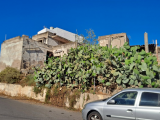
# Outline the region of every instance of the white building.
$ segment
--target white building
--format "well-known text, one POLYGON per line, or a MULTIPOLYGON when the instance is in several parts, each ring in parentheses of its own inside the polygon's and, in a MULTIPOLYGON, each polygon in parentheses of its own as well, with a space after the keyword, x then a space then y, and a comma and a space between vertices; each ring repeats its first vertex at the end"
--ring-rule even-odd
POLYGON ((73 42, 75 42, 77 40, 80 42, 82 42, 82 38, 83 40, 82 36, 80 36, 70 32, 57 27, 56 28, 50 27, 50 29, 46 28, 43 29, 38 32, 37 34, 41 34, 46 32, 50 32, 57 35, 62 37, 73 42))

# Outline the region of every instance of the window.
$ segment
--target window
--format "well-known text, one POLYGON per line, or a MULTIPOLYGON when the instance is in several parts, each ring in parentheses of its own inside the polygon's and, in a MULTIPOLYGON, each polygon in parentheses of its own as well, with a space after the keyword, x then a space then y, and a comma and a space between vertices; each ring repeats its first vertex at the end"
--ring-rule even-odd
POLYGON ((49 51, 47 51, 46 60, 47 65, 48 63, 48 59, 53 57, 53 53, 49 51))
POLYGON ((158 101, 159 97, 158 99, 159 94, 157 93, 155 93, 143 92, 141 96, 141 98, 139 106, 159 106, 158 102, 159 100, 158 101))
POLYGON ((113 98, 112 100, 115 100, 115 105, 133 105, 133 107, 137 96, 137 92, 124 92, 120 94, 113 98))
POLYGON ((42 40, 37 41, 40 42, 42 43, 42 40))

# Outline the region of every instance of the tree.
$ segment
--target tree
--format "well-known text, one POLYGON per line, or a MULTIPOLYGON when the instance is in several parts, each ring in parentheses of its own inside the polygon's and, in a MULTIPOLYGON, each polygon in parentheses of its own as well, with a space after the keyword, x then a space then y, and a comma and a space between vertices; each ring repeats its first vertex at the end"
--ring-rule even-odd
POLYGON ((95 36, 94 30, 90 29, 88 30, 86 30, 86 31, 88 35, 89 36, 85 37, 85 41, 89 41, 91 43, 89 44, 95 45, 99 42, 98 41, 96 38, 96 34, 95 36))

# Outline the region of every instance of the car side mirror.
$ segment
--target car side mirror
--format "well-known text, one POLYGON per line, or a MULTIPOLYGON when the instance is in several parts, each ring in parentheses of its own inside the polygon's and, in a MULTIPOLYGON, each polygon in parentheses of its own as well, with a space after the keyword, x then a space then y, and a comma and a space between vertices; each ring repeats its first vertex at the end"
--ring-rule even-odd
POLYGON ((109 100, 107 104, 115 104, 115 100, 109 100))

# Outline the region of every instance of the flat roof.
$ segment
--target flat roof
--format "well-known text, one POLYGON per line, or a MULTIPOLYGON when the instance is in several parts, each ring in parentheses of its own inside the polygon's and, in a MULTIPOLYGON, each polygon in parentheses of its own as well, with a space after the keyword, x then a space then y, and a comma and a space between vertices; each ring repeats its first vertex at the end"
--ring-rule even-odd
POLYGON ((101 36, 98 37, 98 40, 100 40, 111 37, 116 37, 123 36, 127 36, 126 33, 116 33, 118 34, 114 34, 101 36))

